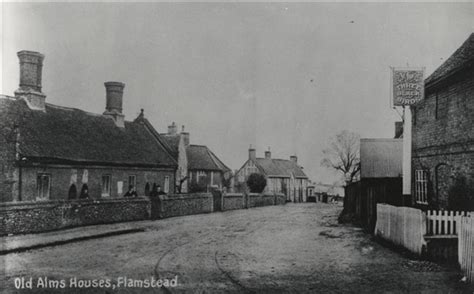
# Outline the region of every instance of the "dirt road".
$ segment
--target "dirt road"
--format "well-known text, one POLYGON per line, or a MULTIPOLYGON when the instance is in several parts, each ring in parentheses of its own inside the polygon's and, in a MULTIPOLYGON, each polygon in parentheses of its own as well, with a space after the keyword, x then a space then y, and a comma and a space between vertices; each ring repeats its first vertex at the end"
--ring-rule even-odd
MULTIPOLYGON (((15 278, 31 276, 34 282, 41 277, 69 282, 71 278, 84 279, 109 279, 116 284, 119 277, 138 280, 151 279, 171 279, 178 276, 178 286, 160 291, 167 293, 372 293, 472 293, 472 289, 459 282, 460 276, 458 271, 428 262, 411 260, 378 244, 358 228, 345 225, 338 225, 336 219, 341 207, 330 204, 309 203, 257 208, 252 209, 166 219, 140 223, 146 228, 144 232, 92 240, 0 257, 0 263, 5 264, 6 273, 0 281, 6 291, 14 290, 15 278)), ((94 292, 105 293, 116 293, 156 292, 156 290, 132 287, 96 288, 94 292)), ((34 292, 50 293, 52 289, 39 289, 34 287, 34 292)), ((79 290, 66 287, 64 291, 79 290)), ((89 288, 81 292, 91 292, 89 288)))

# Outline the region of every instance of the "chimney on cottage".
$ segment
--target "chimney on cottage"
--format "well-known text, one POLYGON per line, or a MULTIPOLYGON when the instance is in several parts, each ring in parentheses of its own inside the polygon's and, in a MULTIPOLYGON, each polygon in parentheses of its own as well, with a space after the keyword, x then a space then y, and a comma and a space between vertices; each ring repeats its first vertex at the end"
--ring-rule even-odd
POLYGON ((297 156, 296 155, 292 155, 291 157, 290 155, 290 160, 297 164, 297 156))
POLYGON ((42 71, 44 55, 38 52, 22 50, 18 52, 17 55, 19 59, 20 67, 20 76, 19 89, 15 91, 15 97, 25 99, 30 109, 45 111, 45 103, 46 95, 41 92, 42 88, 42 71))
POLYGON ((125 125, 124 115, 122 114, 123 92, 125 85, 124 83, 111 81, 104 83, 106 90, 106 111, 102 114, 113 119, 116 125, 123 128, 125 125))
POLYGON ((403 123, 402 121, 398 121, 396 122, 395 123, 395 137, 393 138, 400 138, 402 136, 403 132, 403 123))
POLYGON ((183 139, 185 147, 188 147, 190 144, 190 136, 189 132, 185 132, 185 127, 183 124, 182 127, 181 135, 183 139))
POLYGON ((255 161, 256 159, 256 151, 252 146, 251 144, 248 151, 249 153, 249 159, 255 161))
POLYGON ((271 159, 271 153, 270 148, 269 146, 267 151, 265 151, 265 158, 267 159, 271 159))
POLYGON ((177 126, 175 122, 172 122, 172 124, 168 126, 168 135, 176 135, 177 133, 177 126))

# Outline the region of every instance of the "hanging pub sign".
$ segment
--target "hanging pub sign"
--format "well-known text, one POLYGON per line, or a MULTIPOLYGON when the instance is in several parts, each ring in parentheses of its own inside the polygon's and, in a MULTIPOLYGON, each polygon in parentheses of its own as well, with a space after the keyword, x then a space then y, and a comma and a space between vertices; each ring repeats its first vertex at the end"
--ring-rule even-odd
POLYGON ((396 68, 392 68, 392 78, 393 100, 393 106, 406 106, 413 105, 420 101, 424 99, 424 69, 418 69, 406 68, 400 69, 396 68))

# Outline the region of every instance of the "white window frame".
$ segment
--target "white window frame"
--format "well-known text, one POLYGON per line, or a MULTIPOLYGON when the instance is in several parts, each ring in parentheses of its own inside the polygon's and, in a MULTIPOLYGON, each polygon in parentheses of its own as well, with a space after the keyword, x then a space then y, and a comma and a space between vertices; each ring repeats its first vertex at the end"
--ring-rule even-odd
POLYGON ((423 204, 428 204, 428 171, 426 170, 416 170, 415 173, 415 199, 416 203, 423 204))
POLYGON ((41 201, 50 199, 51 187, 51 174, 45 173, 38 173, 37 176, 37 191, 36 200, 40 200, 41 201), (46 194, 43 185, 45 179, 47 179, 47 184, 48 184, 46 192, 46 194))
POLYGON ((169 192, 170 177, 169 176, 165 176, 164 179, 164 183, 163 192, 168 194, 169 192))
POLYGON ((106 175, 102 175, 101 186, 101 196, 104 197, 109 197, 111 194, 111 175, 109 174, 104 174, 106 175), (103 180, 107 179, 107 182, 103 180), (106 188, 108 189, 105 189, 106 188))

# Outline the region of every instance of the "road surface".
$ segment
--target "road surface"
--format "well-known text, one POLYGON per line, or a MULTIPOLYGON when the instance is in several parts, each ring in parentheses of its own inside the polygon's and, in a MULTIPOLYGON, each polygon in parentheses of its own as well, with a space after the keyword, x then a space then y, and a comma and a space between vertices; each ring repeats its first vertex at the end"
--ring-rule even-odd
POLYGON ((412 260, 379 244, 357 227, 337 224, 337 216, 341 209, 337 204, 307 203, 266 207, 166 219, 155 221, 139 222, 147 231, 74 243, 15 254, 0 256, 0 261, 6 270, 0 281, 5 292, 15 291, 15 281, 20 284, 22 276, 24 282, 32 279, 33 291, 26 289, 20 292, 30 293, 34 292, 51 293, 53 289, 37 288, 38 279, 41 286, 46 277, 51 281, 64 281, 65 287, 58 292, 135 293, 314 293, 473 293, 472 289, 459 281, 461 277, 457 270, 422 261, 412 260), (109 279, 111 285, 101 288, 79 288, 70 285, 72 279, 84 281, 109 279), (178 286, 165 289, 140 288, 144 280, 160 280, 170 282, 177 277, 178 286), (119 279, 123 280, 139 281, 131 286, 118 284, 119 279))

